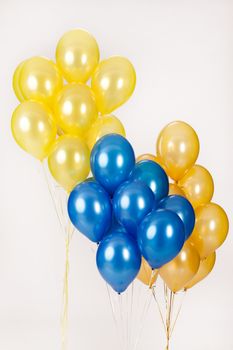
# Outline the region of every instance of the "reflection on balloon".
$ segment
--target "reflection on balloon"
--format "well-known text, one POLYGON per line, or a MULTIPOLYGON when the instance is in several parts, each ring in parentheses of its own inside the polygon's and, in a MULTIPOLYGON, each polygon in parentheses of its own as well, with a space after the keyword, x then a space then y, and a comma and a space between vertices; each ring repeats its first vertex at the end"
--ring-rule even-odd
POLYGON ((86 31, 81 29, 74 29, 64 34, 58 43, 56 50, 56 59, 57 63, 65 78, 69 82, 80 82, 85 83, 90 77, 98 64, 99 60, 99 50, 98 45, 94 37, 86 31))
POLYGON ((179 195, 185 197, 185 193, 184 192, 178 185, 174 183, 170 183, 169 186, 169 195, 179 195))
POLYGON ((93 76, 91 85, 96 97, 98 109, 102 114, 106 114, 110 113, 118 107, 127 101, 132 94, 134 90, 136 82, 136 74, 133 66, 129 60, 123 57, 117 56, 104 60, 100 63, 95 71, 93 76))
POLYGON ((185 175, 179 182, 179 185, 185 193, 186 197, 190 201, 194 208, 198 207, 198 206, 206 204, 211 201, 214 191, 214 183, 211 175, 208 170, 203 167, 199 165, 194 165, 185 175))
POLYGON ((57 129, 50 110, 44 105, 40 103, 33 101, 25 101, 15 109, 12 117, 11 126, 12 133, 16 141, 20 147, 30 154, 41 161, 47 156, 52 144, 55 141, 57 129))
POLYGON ((48 158, 48 163, 49 169, 52 175, 59 184, 68 192, 72 190, 76 184, 86 179, 89 173, 90 169, 90 155, 89 150, 85 143, 79 137, 73 136, 65 135, 58 138, 53 146, 48 158))
POLYGON ((196 249, 190 244, 186 242, 183 247, 180 253, 171 261, 165 265, 160 268, 159 273, 162 278, 171 291, 176 292, 184 288, 189 281, 195 276, 198 271, 200 263, 200 257, 196 249))
POLYGON ((167 125, 161 132, 158 138, 157 143, 157 154, 164 164, 166 169, 169 176, 176 181, 183 177, 186 171, 193 166, 198 156, 199 152, 199 142, 197 134, 191 126, 184 122, 179 121, 175 121, 167 125))
POLYGON ((152 270, 151 268, 145 259, 142 257, 141 265, 139 273, 138 272, 137 279, 139 280, 144 284, 150 287, 154 285, 157 279, 158 275, 158 270, 152 270))
POLYGON ((199 207, 195 210, 196 217, 196 221, 195 225, 194 230, 189 240, 195 247, 198 251, 202 260, 211 254, 218 248, 222 245, 226 238, 228 233, 229 227, 229 223, 228 218, 224 210, 218 205, 214 203, 210 203, 206 205, 199 207))

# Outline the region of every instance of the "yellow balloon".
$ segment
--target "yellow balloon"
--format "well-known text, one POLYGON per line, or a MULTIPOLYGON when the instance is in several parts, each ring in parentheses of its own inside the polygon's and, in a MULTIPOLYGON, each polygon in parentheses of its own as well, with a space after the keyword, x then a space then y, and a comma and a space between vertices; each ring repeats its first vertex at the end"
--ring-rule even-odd
POLYGON ((16 96, 20 102, 23 102, 25 99, 21 91, 19 84, 19 79, 22 69, 24 65, 25 61, 24 61, 20 63, 16 69, 13 76, 13 80, 12 83, 14 92, 16 96))
POLYGON ((200 265, 198 271, 195 276, 191 279, 185 287, 185 289, 188 289, 192 287, 201 281, 208 276, 213 269, 216 261, 216 254, 215 252, 213 253, 203 260, 200 261, 200 265))
POLYGON ((184 176, 178 183, 178 184, 185 193, 186 197, 190 201, 194 208, 198 207, 198 206, 206 204, 211 201, 214 191, 214 183, 211 175, 208 170, 203 167, 199 165, 194 165, 184 176))
POLYGON ((153 286, 157 279, 158 275, 158 270, 156 270, 152 271, 151 267, 149 265, 146 260, 142 257, 142 260, 140 270, 137 276, 137 280, 138 279, 144 284, 150 287, 153 286))
POLYGON ((200 257, 196 249, 190 244, 186 242, 183 247, 180 253, 170 262, 166 264, 159 269, 159 273, 162 278, 171 291, 176 292, 184 288, 187 284, 196 274, 199 268, 200 262, 200 257))
POLYGON ((95 101, 94 95, 90 88, 83 84, 79 83, 77 84, 70 84, 64 87, 58 94, 55 101, 54 106, 55 117, 58 125, 68 134, 83 136, 87 131, 90 127, 92 123, 97 119, 98 113, 95 101))
POLYGON ((174 183, 170 183, 169 186, 169 195, 179 195, 185 197, 185 193, 184 192, 178 185, 174 183))
POLYGON ((198 251, 202 260, 211 254, 218 248, 222 245, 226 238, 228 233, 229 227, 229 223, 228 218, 224 210, 218 205, 212 202, 207 204, 203 206, 198 207, 195 211, 196 219, 195 226, 192 234, 189 239, 189 240, 195 247, 198 251))
POLYGON ((20 147, 33 156, 41 161, 47 156, 52 144, 55 140, 57 131, 55 121, 54 123, 53 117, 48 107, 40 103, 33 101, 25 101, 16 108, 13 114, 11 123, 11 127, 12 133, 16 141, 20 147))
POLYGON ((48 157, 48 163, 49 169, 52 175, 57 182, 68 192, 72 190, 77 183, 84 181, 87 177, 90 171, 90 153, 88 148, 81 138, 76 136, 64 135, 57 139, 48 157))
POLYGON ((65 33, 59 41, 56 50, 56 61, 63 74, 65 78, 68 82, 80 82, 85 83, 90 77, 97 66, 99 61, 99 50, 98 45, 94 37, 86 31, 81 29, 76 29, 65 33))
POLYGON ((156 162, 158 164, 165 170, 164 164, 162 163, 161 159, 156 156, 153 155, 149 153, 145 154, 143 154, 137 157, 136 162, 139 162, 143 160, 150 160, 156 162))
POLYGON ((88 132, 87 137, 87 143, 89 147, 90 151, 91 150, 97 141, 102 137, 108 134, 115 133, 115 134, 119 134, 125 137, 126 136, 124 127, 120 120, 114 116, 112 115, 107 115, 105 116, 100 116, 92 126, 88 132))
POLYGON ((22 62, 22 66, 18 66, 14 75, 14 85, 16 96, 19 90, 21 96, 23 96, 25 100, 33 99, 34 100, 46 103, 50 105, 52 104, 54 97, 57 93, 63 86, 63 80, 60 72, 54 62, 45 58, 41 57, 34 57, 22 62))
POLYGON ((135 88, 136 80, 136 74, 133 66, 129 60, 123 57, 116 56, 108 59, 104 60, 100 63, 95 71, 93 76, 91 85, 94 92, 96 96, 97 105, 99 110, 102 114, 106 114, 110 113, 118 107, 125 103, 129 98, 132 94, 135 88))
POLYGON ((166 169, 169 176, 176 181, 183 177, 186 171, 192 167, 196 161, 199 153, 199 142, 198 137, 196 133, 192 127, 186 123, 181 121, 176 121, 167 125, 161 132, 158 138, 157 143, 157 154, 162 161, 166 169))

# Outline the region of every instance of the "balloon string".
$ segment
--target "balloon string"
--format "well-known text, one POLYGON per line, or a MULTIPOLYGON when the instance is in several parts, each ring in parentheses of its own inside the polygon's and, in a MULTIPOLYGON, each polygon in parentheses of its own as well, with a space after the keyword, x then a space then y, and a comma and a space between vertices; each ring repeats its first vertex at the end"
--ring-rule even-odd
POLYGON ((184 302, 187 291, 185 290, 184 289, 182 299, 180 305, 176 316, 171 329, 171 333, 170 336, 172 336, 173 332, 179 316, 184 302))
POLYGON ((162 323, 164 327, 165 333, 166 331, 166 327, 163 315, 162 310, 156 295, 155 288, 154 286, 152 289, 152 294, 157 305, 159 312, 162 322, 162 323))

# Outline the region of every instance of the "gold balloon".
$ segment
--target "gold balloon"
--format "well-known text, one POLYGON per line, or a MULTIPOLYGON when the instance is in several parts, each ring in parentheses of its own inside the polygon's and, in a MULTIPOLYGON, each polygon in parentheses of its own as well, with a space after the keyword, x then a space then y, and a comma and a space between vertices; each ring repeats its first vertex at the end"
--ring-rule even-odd
POLYGON ((83 136, 87 131, 90 127, 92 123, 97 119, 98 113, 95 101, 94 95, 90 88, 83 84, 80 83, 76 84, 71 84, 64 87, 59 93, 56 98, 54 105, 54 110, 57 123, 65 132, 69 134, 83 136))
POLYGON ((186 242, 183 247, 180 253, 171 261, 163 266, 159 269, 159 273, 162 278, 171 291, 176 292, 184 288, 187 284, 196 274, 199 268, 200 262, 200 257, 197 250, 190 244, 186 242))
POLYGON ((136 162, 139 162, 143 160, 150 160, 155 162, 161 166, 165 171, 165 168, 160 158, 149 153, 145 154, 143 154, 137 157, 136 162))
POLYGON ((198 206, 203 205, 211 201, 214 191, 214 183, 211 175, 208 170, 203 167, 199 165, 194 165, 184 176, 178 183, 178 184, 185 193, 186 197, 190 201, 194 208, 198 206))
POLYGON ((24 65, 25 61, 24 61, 20 63, 16 69, 13 76, 13 83, 12 81, 13 89, 14 91, 16 96, 20 102, 23 102, 25 99, 21 91, 19 84, 19 79, 22 69, 24 65))
POLYGON ((112 115, 107 115, 105 116, 100 116, 92 126, 88 132, 87 137, 87 143, 89 147, 90 151, 92 149, 95 144, 99 139, 105 135, 113 133, 118 134, 119 134, 125 137, 126 136, 124 127, 120 120, 114 116, 112 115))
POLYGON ((151 267, 149 265, 146 260, 142 257, 141 265, 140 270, 137 276, 137 280, 138 279, 144 284, 150 287, 152 287, 156 281, 158 276, 158 270, 156 270, 152 271, 151 267))
POLYGON ((185 193, 184 192, 178 185, 174 183, 170 183, 169 186, 169 195, 179 195, 185 197, 185 193))
POLYGON ((63 84, 63 80, 60 72, 54 62, 45 58, 41 57, 34 57, 23 62, 22 65, 17 68, 14 77, 14 81, 15 93, 21 92, 19 96, 23 96, 25 100, 33 99, 34 100, 46 103, 51 105, 53 101, 55 94, 62 88, 63 84))
POLYGON ((208 276, 213 269, 216 261, 216 254, 214 251, 213 253, 203 260, 200 261, 200 265, 198 271, 195 276, 191 279, 185 287, 185 289, 188 289, 192 287, 201 281, 208 276))
POLYGON ((91 85, 96 97, 98 109, 102 114, 106 114, 110 113, 118 107, 127 101, 132 94, 134 90, 136 82, 136 74, 133 66, 129 60, 123 57, 116 56, 105 60, 100 63, 95 71, 93 76, 91 85))
POLYGON ((49 169, 52 175, 59 184, 68 192, 72 190, 76 184, 86 179, 89 173, 90 169, 90 154, 89 150, 87 146, 83 141, 83 140, 76 136, 63 135, 57 139, 48 157, 48 163, 49 169))
POLYGON ((226 238, 228 233, 229 227, 229 223, 228 218, 224 210, 218 205, 214 203, 209 203, 204 206, 199 207, 195 210, 196 220, 194 229, 192 234, 189 239, 189 240, 195 247, 198 251, 200 255, 201 259, 203 259, 211 254, 218 248, 222 245, 226 238))
POLYGON ((13 114, 11 124, 12 133, 16 141, 21 148, 41 161, 47 156, 52 144, 55 140, 57 131, 55 122, 51 113, 47 106, 46 106, 41 103, 33 101, 25 101, 16 108, 13 114))
POLYGON ((157 143, 157 154, 164 164, 166 169, 169 176, 176 181, 183 177, 186 171, 191 168, 194 164, 198 156, 199 152, 199 142, 198 137, 196 133, 192 127, 186 123, 181 121, 176 121, 167 125, 161 132, 158 138, 157 143))
POLYGON ((90 77, 98 64, 99 60, 99 50, 98 45, 94 37, 86 31, 81 29, 74 29, 64 34, 58 43, 56 50, 56 61, 63 74, 65 78, 68 82, 80 82, 85 83, 90 77))

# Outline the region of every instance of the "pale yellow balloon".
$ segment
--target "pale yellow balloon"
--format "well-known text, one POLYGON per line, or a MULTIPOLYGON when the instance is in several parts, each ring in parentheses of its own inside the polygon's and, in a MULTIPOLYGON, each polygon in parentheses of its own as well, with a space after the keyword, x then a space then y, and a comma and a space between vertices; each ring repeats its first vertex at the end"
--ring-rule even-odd
POLYGON ((216 252, 213 252, 213 253, 203 260, 200 261, 200 265, 198 271, 195 276, 191 279, 185 287, 185 289, 188 289, 192 287, 201 281, 208 276, 213 269, 216 261, 216 252))
POLYGON ((59 41, 56 50, 56 61, 63 74, 65 78, 68 82, 81 82, 85 83, 90 77, 97 66, 99 61, 99 50, 98 45, 94 37, 87 32, 81 29, 76 29, 65 33, 59 41))
POLYGON ((120 120, 116 117, 112 115, 107 115, 105 116, 100 116, 96 121, 91 127, 87 134, 87 136, 86 140, 90 150, 91 150, 97 141, 102 137, 108 134, 112 134, 113 133, 122 135, 124 137, 126 136, 124 127, 120 120))
POLYGON ((61 128, 66 133, 74 135, 84 136, 93 123, 96 119, 98 115, 94 94, 90 88, 83 84, 79 83, 77 84, 70 84, 66 86, 59 92, 57 96, 54 104, 54 108, 55 116, 57 123, 61 128))
POLYGON ((63 135, 57 139, 48 157, 48 163, 49 169, 52 175, 57 182, 68 192, 72 190, 76 184, 85 180, 90 172, 90 153, 88 147, 80 137, 67 135, 63 135))
POLYGON ((23 62, 22 68, 18 67, 19 68, 18 73, 16 69, 14 80, 14 86, 16 87, 16 91, 19 90, 21 94, 24 98, 26 100, 32 99, 38 101, 43 102, 47 104, 52 105, 54 97, 63 86, 63 80, 60 72, 55 63, 50 60, 43 57, 33 57, 23 62))
POLYGON ((158 276, 158 270, 152 270, 151 268, 145 259, 142 257, 141 265, 140 270, 137 276, 137 280, 138 279, 144 284, 150 287, 152 287, 156 281, 158 276))
POLYGON ((104 60, 100 63, 95 71, 93 76, 91 85, 96 97, 97 105, 99 110, 102 114, 106 114, 110 113, 128 100, 132 94, 135 88, 136 80, 136 74, 133 66, 129 60, 123 57, 117 56, 104 60))
POLYGON ((159 274, 171 291, 176 292, 183 289, 187 284, 196 274, 199 268, 200 262, 200 257, 197 250, 190 244, 186 242, 183 247, 180 253, 171 261, 163 266, 159 270, 159 274))
POLYGON ((198 207, 198 206, 206 204, 211 201, 214 191, 214 184, 213 179, 211 175, 207 169, 202 166, 198 165, 194 165, 184 176, 178 183, 179 187, 184 191, 187 198, 191 203, 194 208, 198 207))
POLYGON ((19 79, 22 69, 24 65, 25 61, 22 61, 17 67, 14 73, 13 78, 12 84, 14 92, 16 96, 20 102, 23 102, 25 99, 21 91, 19 84, 19 79))
POLYGON ((228 233, 229 227, 229 223, 227 215, 223 209, 218 205, 212 202, 202 206, 198 207, 195 211, 196 220, 194 229, 192 234, 189 239, 189 240, 195 247, 198 251, 202 260, 211 254, 218 248, 222 245, 226 238, 228 233))
POLYGON ((174 183, 170 183, 169 186, 169 195, 179 195, 185 197, 185 193, 184 192, 178 185, 174 183))
POLYGON ((47 106, 41 103, 33 101, 25 101, 16 108, 13 114, 11 123, 11 127, 12 133, 16 141, 21 148, 41 161, 47 156, 52 144, 55 142, 57 129, 56 128, 56 124, 50 111, 47 106))
POLYGON ((158 138, 157 143, 157 155, 162 161, 165 166, 168 175, 173 179, 177 181, 184 176, 185 172, 193 166, 198 156, 199 152, 199 141, 198 137, 196 133, 192 127, 186 123, 181 121, 176 121, 167 125, 161 132, 158 138))

